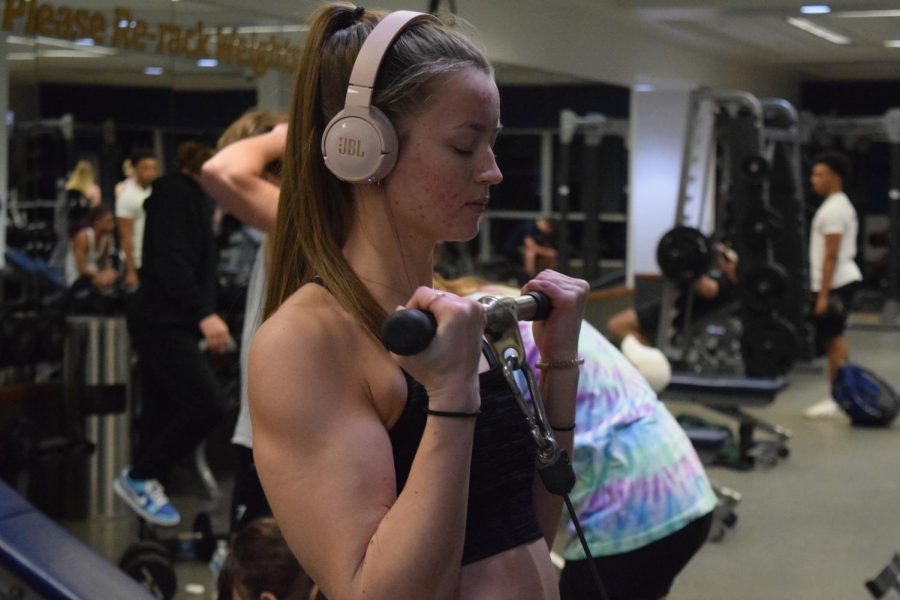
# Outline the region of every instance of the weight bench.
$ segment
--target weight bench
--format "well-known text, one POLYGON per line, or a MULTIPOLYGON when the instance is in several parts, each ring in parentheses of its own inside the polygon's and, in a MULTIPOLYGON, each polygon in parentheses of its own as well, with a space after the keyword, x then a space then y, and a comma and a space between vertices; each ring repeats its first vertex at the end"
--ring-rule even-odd
POLYGON ((41 513, 4 483, 0 481, 0 596, 10 598, 64 600, 153 599, 148 591, 111 563, 41 513))
POLYGON ((739 427, 739 469, 750 469, 755 466, 770 467, 775 465, 778 458, 786 457, 791 453, 788 444, 792 434, 787 428, 766 422, 743 411, 743 407, 759 407, 771 404, 778 393, 786 387, 784 379, 699 375, 684 373, 673 373, 669 385, 660 394, 660 399, 699 404, 737 420, 739 427), (756 430, 763 430, 773 437, 765 440, 755 439, 756 430))
MULTIPOLYGON (((717 464, 715 459, 726 445, 733 438, 731 432, 725 427, 716 426, 712 427, 707 423, 692 423, 694 418, 679 416, 678 421, 704 464, 717 464)), ((713 513, 713 521, 707 539, 714 542, 722 541, 729 530, 735 526, 738 520, 736 508, 741 501, 741 493, 726 487, 713 484, 712 486, 717 498, 717 503, 713 513)))
POLYGON ((5 252, 5 257, 8 262, 26 274, 49 284, 54 289, 58 291, 65 289, 66 285, 62 274, 42 259, 30 256, 24 252, 7 249, 5 252))
POLYGON ((892 589, 896 589, 900 593, 900 554, 895 554, 892 559, 884 569, 873 579, 866 581, 865 586, 874 598, 881 598, 892 589))

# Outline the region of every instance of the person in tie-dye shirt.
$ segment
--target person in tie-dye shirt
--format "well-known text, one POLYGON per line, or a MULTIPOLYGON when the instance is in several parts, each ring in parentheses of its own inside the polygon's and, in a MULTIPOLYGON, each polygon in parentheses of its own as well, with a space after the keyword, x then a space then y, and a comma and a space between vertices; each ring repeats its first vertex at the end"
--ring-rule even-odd
MULTIPOLYGON (((610 600, 664 598, 678 574, 706 540, 717 500, 697 455, 684 431, 633 365, 599 331, 586 322, 581 327, 579 354, 584 358, 578 386, 574 456, 572 460, 577 479, 570 495, 610 600)), ((599 598, 585 555, 568 515, 563 513, 560 534, 565 565, 560 580, 561 600, 599 598)), ((539 384, 541 372, 534 367, 540 357, 533 341, 530 323, 521 322, 520 330, 528 361, 539 384)), ((471 295, 517 296, 519 290, 483 283, 471 295)), ((451 291, 458 289, 450 282, 451 291)))

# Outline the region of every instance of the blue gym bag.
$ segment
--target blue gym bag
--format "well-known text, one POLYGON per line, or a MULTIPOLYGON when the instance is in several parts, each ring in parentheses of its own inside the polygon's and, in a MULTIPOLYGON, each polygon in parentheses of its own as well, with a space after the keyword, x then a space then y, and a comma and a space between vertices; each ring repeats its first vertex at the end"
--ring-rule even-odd
POLYGON ((832 385, 832 396, 850 418, 853 425, 878 427, 888 427, 900 411, 900 395, 885 381, 870 371, 853 363, 845 363, 838 370, 832 385))

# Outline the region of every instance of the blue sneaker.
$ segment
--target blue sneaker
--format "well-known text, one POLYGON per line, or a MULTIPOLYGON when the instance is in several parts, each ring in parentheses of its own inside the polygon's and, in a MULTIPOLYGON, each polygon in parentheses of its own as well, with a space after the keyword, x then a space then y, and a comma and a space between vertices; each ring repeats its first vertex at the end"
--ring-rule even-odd
POLYGON ((163 487, 156 479, 134 479, 129 476, 129 467, 125 467, 114 481, 113 486, 116 493, 121 498, 136 512, 147 521, 153 524, 165 527, 177 526, 180 521, 180 515, 165 494, 163 487))

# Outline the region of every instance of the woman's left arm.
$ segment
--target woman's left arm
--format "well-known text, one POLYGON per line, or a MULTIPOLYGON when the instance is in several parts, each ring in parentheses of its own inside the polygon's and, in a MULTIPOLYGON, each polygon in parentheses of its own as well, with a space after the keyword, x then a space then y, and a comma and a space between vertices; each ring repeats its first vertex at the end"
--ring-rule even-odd
MULTIPOLYGON (((523 287, 523 292, 540 291, 549 297, 552 307, 551 313, 546 321, 533 323, 534 339, 541 356, 541 362, 548 364, 541 371, 541 393, 550 427, 554 427, 554 435, 561 448, 571 457, 573 449, 574 430, 565 431, 575 424, 575 403, 579 377, 579 370, 577 349, 581 325, 590 288, 586 281, 569 277, 553 271, 546 270, 540 273, 523 287)), ((558 526, 563 503, 562 498, 547 491, 537 474, 534 483, 534 501, 536 515, 548 546, 552 545, 558 526)))

